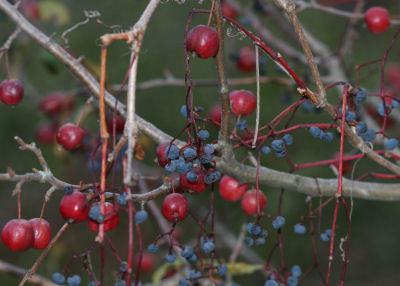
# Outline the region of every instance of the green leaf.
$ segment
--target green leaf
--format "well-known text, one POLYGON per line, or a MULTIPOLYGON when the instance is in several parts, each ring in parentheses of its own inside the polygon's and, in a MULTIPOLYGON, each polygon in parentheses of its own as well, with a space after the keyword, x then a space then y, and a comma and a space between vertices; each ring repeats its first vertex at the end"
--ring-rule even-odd
POLYGON ((264 265, 258 264, 249 264, 242 262, 236 262, 234 263, 229 263, 227 264, 228 268, 228 272, 233 275, 238 275, 251 274, 255 272, 256 271, 263 269, 264 265))
POLYGON ((40 16, 43 21, 46 22, 54 21, 55 25, 62 26, 67 24, 70 22, 71 18, 70 12, 67 6, 63 3, 58 1, 50 0, 39 1, 40 16))

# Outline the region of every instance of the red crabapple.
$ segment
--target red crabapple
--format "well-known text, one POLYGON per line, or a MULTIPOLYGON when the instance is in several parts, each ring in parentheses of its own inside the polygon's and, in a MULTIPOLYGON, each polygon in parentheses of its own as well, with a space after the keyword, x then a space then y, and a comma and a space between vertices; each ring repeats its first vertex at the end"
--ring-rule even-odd
POLYGON ((238 51, 238 56, 236 64, 239 69, 244 72, 251 72, 255 70, 256 66, 256 56, 253 47, 249 46, 245 46, 238 51))
POLYGON ((252 92, 247 90, 235 90, 230 93, 229 96, 230 101, 231 105, 232 114, 246 116, 251 114, 255 108, 257 103, 256 98, 252 92))
POLYGON ((240 186, 238 180, 226 175, 224 175, 220 181, 219 186, 219 192, 222 197, 226 200, 231 201, 235 201, 240 200, 248 188, 248 184, 241 184, 240 186))
POLYGON ((157 159, 160 166, 163 167, 168 164, 168 159, 165 152, 166 148, 171 144, 168 142, 162 142, 157 146, 156 151, 157 159))
POLYGON ((48 221, 38 218, 34 218, 28 221, 31 225, 33 230, 34 236, 33 248, 36 249, 42 249, 46 248, 49 243, 51 239, 51 227, 48 221))
POLYGON ((1 235, 2 242, 12 251, 24 251, 32 247, 34 242, 34 234, 33 229, 31 225, 27 220, 23 219, 13 219, 9 221, 3 228, 1 235))
MULTIPOLYGON (((384 117, 380 116, 378 112, 375 110, 377 109, 370 106, 367 106, 365 109, 366 113, 373 117, 375 119, 376 119, 380 126, 381 125, 382 125, 384 121, 384 117)), ((393 126, 394 124, 394 122, 392 118, 388 116, 386 119, 386 125, 388 128, 393 126)))
POLYGON ((36 0, 23 0, 25 1, 21 1, 20 8, 22 14, 27 18, 31 20, 38 20, 40 15, 39 5, 38 4, 36 0))
POLYGON ((41 100, 39 104, 39 107, 42 112, 47 115, 52 116, 56 115, 62 112, 68 111, 72 109, 74 102, 73 97, 66 93, 58 91, 54 92, 52 92, 48 94, 43 98, 41 100))
POLYGON ((60 127, 60 128, 57 133, 56 138, 57 142, 61 145, 66 149, 69 150, 76 149, 82 142, 84 138, 85 133, 83 129, 79 127, 72 123, 67 123, 60 127))
POLYGON ((379 34, 383 33, 389 28, 390 22, 390 17, 389 13, 386 8, 380 7, 370 7, 366 12, 364 18, 364 20, 367 26, 367 29, 372 33, 379 34))
MULTIPOLYGON (((104 231, 108 231, 114 229, 118 226, 119 220, 119 215, 113 204, 109 202, 105 202, 105 207, 104 222, 104 231)), ((90 218, 87 222, 90 229, 95 232, 98 232, 98 228, 99 224, 98 222, 90 218)), ((100 206, 100 203, 96 203, 96 205, 100 206)))
POLYGON ((76 222, 80 222, 85 221, 88 217, 89 210, 88 203, 86 196, 80 192, 76 191, 69 195, 64 195, 60 203, 60 212, 65 220, 72 219, 76 222))
POLYGON ((11 105, 15 105, 19 103, 22 99, 24 94, 24 90, 21 82, 17 79, 13 79, 9 80, 5 80, 1 82, 0 87, 0 99, 4 104, 11 105))
POLYGON ((251 215, 257 214, 259 209, 260 213, 261 213, 266 206, 267 201, 266 197, 263 193, 262 191, 258 190, 258 192, 255 190, 249 190, 244 194, 242 198, 241 205, 242 209, 246 214, 251 215))
POLYGON ((113 126, 115 120, 115 128, 117 133, 121 133, 124 131, 125 123, 125 119, 116 114, 113 114, 107 121, 107 127, 110 132, 113 132, 113 126))
POLYGON ((63 108, 65 104, 65 95, 59 92, 54 92, 47 95, 43 98, 41 99, 39 104, 39 108, 44 114, 49 115, 56 115, 60 113, 64 108, 63 108))
POLYGON ((44 123, 38 126, 35 132, 36 137, 39 142, 43 144, 51 144, 53 143, 57 133, 58 129, 57 125, 55 123, 49 122, 51 123, 44 123))
POLYGON ((218 125, 218 127, 221 123, 222 113, 222 109, 220 104, 213 106, 210 111, 210 118, 214 124, 218 125))
MULTIPOLYGON (((352 165, 353 167, 352 161, 348 160, 349 161, 343 161, 343 172, 344 174, 350 172, 352 168, 352 165)), ((336 169, 339 170, 339 153, 337 153, 334 155, 334 159, 338 159, 338 161, 334 163, 333 164, 336 169)))
MULTIPOLYGON (((140 271, 142 273, 149 273, 153 271, 156 264, 156 261, 155 256, 149 253, 143 251, 141 264, 140 271)), ((138 254, 135 258, 135 266, 136 264, 136 267, 139 262, 139 256, 138 254)))
POLYGON ((398 91, 400 91, 400 66, 396 65, 391 65, 393 66, 388 67, 386 74, 385 74, 390 85, 396 89, 398 91))
POLYGON ((219 40, 218 35, 215 29, 205 25, 198 25, 190 30, 187 37, 187 47, 189 51, 196 53, 198 57, 203 58, 208 58, 212 57, 217 53, 219 46, 219 40))
POLYGON ((232 18, 232 19, 236 18, 237 14, 236 8, 235 10, 230 4, 226 2, 222 2, 221 7, 222 13, 224 17, 232 18))
POLYGON ((173 222, 178 222, 183 221, 186 217, 188 213, 189 206, 188 205, 187 199, 181 194, 175 193, 171 193, 165 197, 162 204, 161 209, 163 215, 168 221, 173 222))
POLYGON ((181 174, 180 177, 180 185, 184 188, 189 189, 195 192, 196 193, 200 193, 204 191, 207 187, 207 186, 204 180, 204 175, 202 171, 198 168, 194 168, 191 172, 195 172, 193 173, 197 174, 198 178, 196 182, 192 182, 187 179, 186 174, 181 174))

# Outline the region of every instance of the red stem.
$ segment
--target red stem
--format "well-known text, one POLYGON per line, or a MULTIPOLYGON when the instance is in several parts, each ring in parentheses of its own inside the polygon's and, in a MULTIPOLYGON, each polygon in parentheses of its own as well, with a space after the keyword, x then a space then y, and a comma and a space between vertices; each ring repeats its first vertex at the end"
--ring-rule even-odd
POLYGON ((18 213, 18 220, 22 219, 21 218, 21 204, 20 191, 17 196, 18 213))
POLYGON ((339 158, 339 171, 338 186, 338 190, 336 196, 336 202, 332 226, 332 232, 330 244, 328 267, 325 284, 327 286, 329 285, 329 281, 331 270, 333 258, 334 242, 338 210, 340 202, 339 198, 343 197, 342 196, 342 192, 343 170, 343 164, 344 142, 344 135, 346 113, 347 101, 347 95, 348 91, 346 86, 343 92, 342 108, 341 131, 340 145, 339 158))

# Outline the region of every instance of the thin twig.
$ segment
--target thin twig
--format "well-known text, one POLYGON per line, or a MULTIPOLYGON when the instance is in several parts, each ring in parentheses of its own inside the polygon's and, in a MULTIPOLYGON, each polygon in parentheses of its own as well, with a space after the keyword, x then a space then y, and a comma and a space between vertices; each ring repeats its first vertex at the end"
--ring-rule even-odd
POLYGON ((247 225, 248 224, 244 223, 241 228, 241 229, 236 245, 231 254, 229 259, 229 263, 234 263, 236 260, 242 248, 243 244, 247 229, 247 225))
POLYGON ((25 275, 19 284, 19 286, 23 286, 35 273, 44 259, 57 241, 61 236, 67 229, 69 227, 70 223, 66 222, 60 229, 54 237, 50 242, 47 247, 43 250, 41 254, 37 259, 31 268, 25 275))
MULTIPOLYGON (((173 86, 181 87, 186 85, 184 79, 169 77, 165 78, 157 78, 142 82, 138 82, 136 86, 136 90, 143 90, 153 88, 173 86)), ((293 86, 295 82, 285 77, 280 77, 260 76, 260 83, 264 83, 266 84, 271 83, 275 83, 280 85, 293 86)), ((233 86, 253 84, 257 82, 257 79, 254 77, 243 77, 241 78, 228 78, 227 81, 229 86, 233 86)), ((191 81, 193 86, 214 86, 218 85, 218 80, 214 79, 199 79, 191 81)), ((109 86, 113 90, 120 90, 121 85, 117 84, 109 86)), ((78 94, 81 90, 77 90, 78 94)), ((127 88, 122 89, 126 90, 127 88)))
MULTIPOLYGON (((22 277, 26 274, 27 270, 1 260, 0 261, 0 272, 12 275, 18 277, 22 277)), ((52 282, 52 281, 39 275, 36 274, 28 278, 27 282, 43 286, 57 286, 59 285, 52 282)))
POLYGON ((20 137, 16 136, 14 138, 18 143, 20 145, 19 149, 22 150, 28 150, 33 152, 36 156, 43 169, 44 172, 49 173, 51 174, 46 161, 44 158, 42 153, 40 149, 35 146, 37 145, 33 142, 29 144, 25 143, 20 137))
POLYGON ((124 135, 128 138, 127 157, 127 170, 124 176, 123 182, 126 185, 132 186, 133 180, 133 165, 132 167, 134 157, 133 154, 136 144, 136 139, 138 135, 136 119, 135 115, 136 105, 136 83, 137 71, 141 41, 135 41, 133 47, 133 51, 131 55, 131 60, 134 61, 129 76, 128 88, 127 103, 127 121, 125 125, 124 135))
POLYGON ((295 31, 299 38, 300 43, 304 51, 309 65, 317 86, 318 90, 318 98, 320 107, 324 107, 327 103, 325 89, 317 67, 314 60, 311 49, 306 39, 301 25, 297 17, 295 9, 296 8, 294 2, 291 0, 275 0, 286 12, 295 30, 295 31))
POLYGON ((1 54, 9 49, 16 38, 17 38, 21 31, 20 27, 17 27, 15 30, 9 37, 6 41, 0 48, 0 54, 1 54))
POLYGON ((256 112, 256 120, 254 136, 252 144, 252 148, 255 148, 256 146, 257 139, 259 130, 260 108, 260 83, 259 79, 260 75, 259 64, 259 49, 258 45, 255 45, 256 65, 256 72, 257 86, 256 95, 257 99, 256 112))
MULTIPOLYGON (((364 13, 358 12, 350 12, 323 5, 319 5, 317 2, 313 1, 307 2, 300 0, 296 0, 296 4, 298 5, 298 11, 305 10, 303 9, 310 8, 328 13, 342 17, 348 18, 351 19, 364 19, 365 15, 364 13)), ((391 19, 390 21, 392 25, 399 25, 400 21, 399 20, 391 19)))
MULTIPOLYGON (((219 49, 215 57, 217 67, 217 71, 219 84, 219 89, 221 104, 222 113, 221 118, 221 125, 219 133, 219 141, 229 144, 230 140, 230 133, 231 117, 229 95, 228 96, 229 89, 225 70, 223 49, 224 51, 224 38, 223 19, 220 0, 216 0, 214 7, 214 17, 216 28, 218 34, 219 40, 219 49)), ((227 148, 231 148, 229 145, 227 148)))

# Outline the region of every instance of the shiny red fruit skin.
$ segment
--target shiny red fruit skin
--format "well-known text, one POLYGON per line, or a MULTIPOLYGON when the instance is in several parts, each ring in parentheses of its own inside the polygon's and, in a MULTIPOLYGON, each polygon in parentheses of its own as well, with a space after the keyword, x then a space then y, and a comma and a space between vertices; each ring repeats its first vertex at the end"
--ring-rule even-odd
POLYGON ((370 7, 366 12, 364 18, 364 20, 367 26, 367 29, 372 33, 379 34, 383 33, 389 28, 390 24, 390 15, 386 8, 380 7, 370 7))
MULTIPOLYGON (((142 273, 149 273, 153 271, 156 264, 156 260, 155 256, 149 253, 143 251, 141 264, 140 271, 142 273)), ((139 255, 135 257, 135 264, 136 266, 139 262, 139 255)))
POLYGON ((195 52, 197 56, 204 59, 212 57, 216 54, 219 48, 219 40, 218 35, 215 29, 205 25, 198 25, 190 30, 187 37, 187 49, 191 52, 195 52))
POLYGON ((198 179, 196 182, 192 182, 188 181, 185 174, 181 174, 180 177, 180 185, 184 188, 189 189, 195 192, 196 193, 200 193, 204 191, 207 187, 206 183, 204 181, 204 176, 202 172, 197 168, 195 168, 191 171, 198 175, 198 179))
POLYGON ((78 147, 82 142, 84 138, 85 133, 83 129, 77 126, 72 123, 67 123, 60 127, 60 128, 57 133, 56 138, 57 142, 61 145, 66 149, 68 150, 72 150, 78 147))
MULTIPOLYGON (((107 231, 115 229, 118 226, 119 222, 119 215, 113 204, 109 202, 105 202, 105 206, 104 225, 104 231, 107 231)), ((99 223, 96 221, 90 218, 87 222, 90 229, 95 232, 98 232, 99 223)), ((97 203, 98 206, 101 203, 97 203)))
POLYGON ((113 114, 107 121, 107 127, 109 131, 109 132, 113 132, 113 128, 114 122, 115 120, 115 129, 117 133, 121 133, 124 131, 125 125, 125 119, 116 114, 113 114))
POLYGON ((24 90, 21 82, 17 79, 13 79, 9 80, 5 80, 1 82, 0 87, 0 99, 4 104, 11 105, 15 105, 19 103, 22 99, 24 94, 24 90))
POLYGON ((48 144, 52 144, 54 141, 55 140, 58 129, 57 125, 53 123, 44 123, 40 125, 39 125, 36 130, 35 133, 37 139, 40 143, 48 145, 48 144))
POLYGON ((258 213, 258 207, 259 205, 260 214, 266 206, 267 200, 264 194, 259 189, 258 193, 256 190, 249 190, 243 195, 241 203, 242 210, 247 214, 249 215, 253 215, 258 213), (258 204, 257 202, 258 199, 258 204))
POLYGON ((168 142, 162 142, 157 146, 156 151, 157 159, 160 166, 163 167, 168 164, 168 159, 165 153, 166 148, 168 147, 170 143, 168 142))
POLYGON ((189 206, 188 205, 187 199, 181 194, 175 193, 173 193, 166 196, 162 204, 161 209, 163 215, 168 221, 173 222, 178 222, 183 221, 186 217, 188 213, 189 206))
POLYGON ((46 248, 49 243, 51 239, 51 227, 48 221, 38 218, 34 218, 28 221, 31 225, 33 230, 34 235, 33 248, 36 249, 42 249, 46 248))
POLYGON ((45 114, 49 116, 52 116, 57 115, 61 112, 70 110, 73 106, 73 99, 68 95, 62 92, 52 92, 47 95, 43 98, 41 100, 39 104, 39 109, 45 114))
POLYGON ((255 70, 256 66, 256 58, 255 53, 252 47, 248 46, 245 46, 238 51, 238 59, 236 63, 238 68, 242 71, 245 72, 251 72, 255 70))
POLYGON ((86 196, 80 192, 76 191, 69 195, 64 195, 60 203, 60 212, 65 220, 72 219, 76 222, 80 222, 85 221, 88 217, 89 210, 88 203, 86 196))
POLYGON ((222 13, 224 17, 232 18, 232 19, 236 18, 237 14, 237 12, 229 3, 223 2, 221 5, 221 7, 222 13))
POLYGON ((215 105, 210 111, 210 118, 214 124, 220 126, 221 124, 222 113, 222 109, 220 105, 215 105))
POLYGON ((247 90, 235 90, 230 93, 229 96, 231 107, 232 114, 237 115, 247 116, 251 114, 255 108, 257 103, 256 98, 252 92, 247 90))
POLYGON ((1 237, 3 244, 13 251, 24 251, 32 247, 34 242, 34 233, 31 224, 27 220, 23 219, 13 219, 9 221, 4 227, 1 233, 1 237))
POLYGON ((240 186, 238 180, 226 175, 224 175, 220 181, 219 184, 219 192, 222 197, 226 200, 231 201, 237 201, 241 199, 246 191, 248 190, 248 185, 246 184, 241 184, 240 186))

